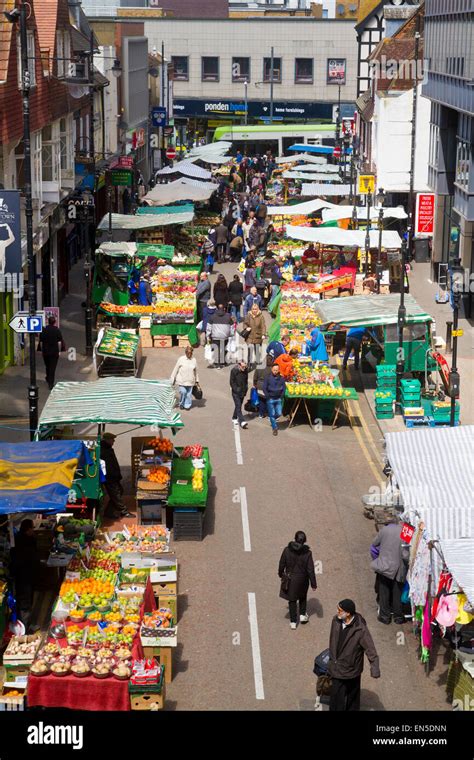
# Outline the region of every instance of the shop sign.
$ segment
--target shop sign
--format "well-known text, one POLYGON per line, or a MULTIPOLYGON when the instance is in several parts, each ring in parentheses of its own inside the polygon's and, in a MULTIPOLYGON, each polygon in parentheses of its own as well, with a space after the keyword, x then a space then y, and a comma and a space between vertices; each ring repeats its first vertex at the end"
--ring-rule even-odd
POLYGON ((117 163, 113 168, 132 168, 133 166, 133 157, 129 156, 120 156, 117 163))
MULTIPOLYGON (((240 118, 245 115, 246 109, 244 101, 238 101, 222 99, 212 100, 189 99, 174 100, 173 107, 174 117, 213 117, 218 116, 240 118)), ((330 103, 324 103, 297 101, 274 101, 273 114, 275 119, 292 122, 296 119, 323 118, 332 119, 332 108, 330 103)), ((249 101, 247 105, 248 116, 256 119, 267 118, 270 114, 270 101, 249 101)), ((354 110, 352 106, 352 115, 354 110)))
POLYGON ((416 199, 415 218, 415 235, 433 235, 434 231, 434 217, 435 193, 417 193, 416 199))
POLYGON ((140 148, 145 146, 145 129, 143 128, 139 128, 134 132, 133 139, 133 147, 136 148, 140 148))
POLYGON ((43 307, 45 318, 45 325, 47 325, 49 317, 54 317, 56 321, 56 325, 59 329, 60 325, 60 311, 59 307, 49 306, 51 307, 43 307))
POLYGON ((339 85, 345 85, 346 81, 346 59, 332 58, 327 60, 327 84, 330 85, 334 84, 339 85))
POLYGON ((167 109, 163 107, 153 107, 151 117, 152 115, 152 123, 154 127, 165 127, 167 124, 167 109))
POLYGON ((19 274, 22 270, 20 212, 20 192, 16 190, 0 190, 0 275, 9 274, 19 274))
POLYGON ((404 522, 402 525, 400 536, 401 540, 408 544, 410 543, 415 531, 414 527, 408 523, 404 522))
POLYGON ((132 185, 132 172, 127 169, 112 169, 111 174, 112 186, 126 186, 128 187, 132 185))
POLYGON ((358 194, 373 194, 375 190, 375 175, 359 175, 358 194))

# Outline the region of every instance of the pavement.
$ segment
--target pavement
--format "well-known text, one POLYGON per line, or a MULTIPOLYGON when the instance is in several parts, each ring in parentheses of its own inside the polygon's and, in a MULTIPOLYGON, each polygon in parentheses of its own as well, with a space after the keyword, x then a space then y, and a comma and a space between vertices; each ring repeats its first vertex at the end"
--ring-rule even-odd
MULTIPOLYGON (((186 427, 177 434, 176 444, 200 443, 210 448, 213 474, 202 542, 176 542, 174 546, 180 562, 179 597, 179 642, 174 663, 174 678, 167 691, 167 710, 314 710, 315 680, 312 670, 315 656, 327 647, 330 625, 339 599, 352 597, 371 630, 380 658, 382 678, 371 679, 366 666, 362 681, 362 710, 449 710, 444 688, 449 654, 437 641, 431 675, 427 678, 417 656, 417 640, 408 626, 378 624, 369 549, 375 533, 374 523, 364 517, 360 497, 382 481, 382 436, 363 391, 360 378, 351 369, 350 384, 362 391, 358 401, 350 402, 352 428, 346 421, 334 430, 327 424, 318 430, 309 426, 302 417, 290 430, 283 419, 278 437, 272 436, 269 421, 249 418, 249 429, 234 431, 231 421, 232 405, 229 386, 229 368, 219 370, 206 367, 202 348, 195 350, 204 398, 182 415, 186 427), (279 598, 278 561, 282 550, 298 530, 305 530, 317 565, 318 590, 309 594, 310 623, 290 631, 287 604, 279 598)), ((56 379, 91 379, 95 377, 84 354, 80 265, 71 273, 72 291, 61 306, 62 324, 67 345, 78 348, 75 362, 61 359, 56 379)), ((27 440, 26 399, 28 367, 9 369, 0 379, 0 422, 5 440, 27 440)), ((146 349, 142 378, 168 377, 182 349, 146 349)), ((125 426, 113 426, 118 436, 115 448, 123 470, 129 505, 135 510, 130 473, 130 437, 137 434, 125 426)), ((236 265, 226 264, 216 267, 230 279, 236 265)), ((40 408, 47 394, 46 384, 41 380, 40 408)))

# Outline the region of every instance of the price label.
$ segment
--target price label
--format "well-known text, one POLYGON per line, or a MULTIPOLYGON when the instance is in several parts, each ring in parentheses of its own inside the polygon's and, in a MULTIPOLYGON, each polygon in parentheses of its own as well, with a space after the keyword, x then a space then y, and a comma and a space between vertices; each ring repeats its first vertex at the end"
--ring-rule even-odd
POLYGON ((463 329, 452 330, 452 337, 462 337, 464 333, 463 329))
POLYGON ((415 531, 414 526, 404 522, 402 525, 400 536, 401 540, 408 544, 410 543, 415 531))

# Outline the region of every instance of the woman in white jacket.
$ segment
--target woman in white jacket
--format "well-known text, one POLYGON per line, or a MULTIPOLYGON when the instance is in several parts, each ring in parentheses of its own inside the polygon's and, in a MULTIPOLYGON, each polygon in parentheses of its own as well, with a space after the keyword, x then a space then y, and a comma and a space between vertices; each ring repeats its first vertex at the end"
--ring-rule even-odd
POLYGON ((185 355, 179 358, 172 372, 170 380, 173 385, 177 383, 179 387, 179 405, 180 409, 190 410, 192 403, 192 392, 193 386, 199 382, 197 365, 197 361, 193 356, 193 350, 190 346, 185 349, 185 355))

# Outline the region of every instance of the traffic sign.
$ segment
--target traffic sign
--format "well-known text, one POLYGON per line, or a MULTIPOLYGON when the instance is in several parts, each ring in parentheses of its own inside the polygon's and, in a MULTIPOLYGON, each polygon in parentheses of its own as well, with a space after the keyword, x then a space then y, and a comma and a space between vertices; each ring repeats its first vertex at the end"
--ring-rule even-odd
POLYGON ((333 155, 335 158, 339 158, 341 155, 341 150, 339 146, 335 146, 333 151, 333 155))
POLYGON ((167 112, 166 108, 162 107, 152 107, 152 123, 154 127, 165 127, 167 123, 167 112))
POLYGON ((41 333, 45 319, 45 311, 37 311, 34 316, 30 316, 28 311, 18 311, 9 322, 9 326, 17 333, 41 333))
POLYGON ((166 158, 170 160, 171 160, 175 159, 176 155, 176 151, 175 148, 170 146, 170 147, 167 148, 166 153, 166 158))
POLYGON ((375 175, 359 175, 359 181, 358 194, 373 194, 375 190, 375 175))
POLYGON ((458 329, 456 330, 452 330, 452 334, 451 332, 452 337, 461 337, 465 334, 464 333, 463 329, 458 329))

